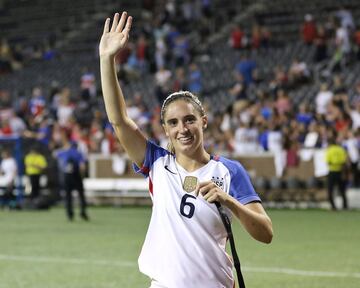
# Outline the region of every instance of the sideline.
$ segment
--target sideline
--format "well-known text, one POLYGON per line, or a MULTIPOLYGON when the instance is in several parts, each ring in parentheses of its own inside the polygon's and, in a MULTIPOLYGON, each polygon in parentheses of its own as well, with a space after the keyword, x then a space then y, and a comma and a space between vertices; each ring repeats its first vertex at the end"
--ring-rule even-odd
MULTIPOLYGON (((43 263, 66 264, 88 265, 111 266, 128 267, 130 268, 137 267, 137 263, 130 261, 117 261, 97 260, 74 258, 40 257, 9 255, 0 254, 0 261, 11 261, 43 263)), ((299 276, 314 277, 325 277, 348 278, 355 278, 360 279, 360 273, 323 271, 318 271, 300 270, 287 268, 273 267, 243 267, 242 269, 243 271, 259 273, 271 273, 293 275, 299 276)))

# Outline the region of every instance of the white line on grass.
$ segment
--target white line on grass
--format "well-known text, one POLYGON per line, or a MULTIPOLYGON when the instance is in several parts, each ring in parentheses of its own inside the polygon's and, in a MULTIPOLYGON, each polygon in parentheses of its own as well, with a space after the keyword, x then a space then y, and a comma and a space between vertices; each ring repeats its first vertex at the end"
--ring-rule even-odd
POLYGON ((89 264, 96 265, 111 266, 134 267, 137 265, 135 262, 125 261, 118 261, 96 260, 87 259, 73 258, 61 258, 55 257, 57 258, 43 257, 22 256, 8 255, 4 255, 0 254, 0 260, 5 260, 25 262, 29 262, 50 263, 57 263, 76 264, 80 264, 80 265, 84 264, 88 265, 89 264))
MULTIPOLYGON (((73 264, 84 265, 82 264, 91 265, 111 266, 132 267, 136 267, 137 263, 129 261, 118 261, 96 260, 85 259, 75 258, 60 258, 23 256, 10 255, 6 255, 0 254, 0 260, 9 261, 31 262, 46 263, 58 263, 73 264)), ((292 269, 288 268, 272 267, 273 268, 265 267, 243 267, 242 269, 249 272, 268 273, 272 273, 294 275, 312 277, 326 277, 349 278, 356 278, 360 279, 360 273, 343 272, 321 271, 313 271, 292 269)))
POLYGON ((274 268, 264 267, 244 267, 243 269, 244 271, 253 272, 274 273, 305 276, 312 277, 327 277, 348 278, 359 278, 360 280, 360 273, 343 272, 321 271, 315 271, 301 270, 286 268, 272 267, 274 268))

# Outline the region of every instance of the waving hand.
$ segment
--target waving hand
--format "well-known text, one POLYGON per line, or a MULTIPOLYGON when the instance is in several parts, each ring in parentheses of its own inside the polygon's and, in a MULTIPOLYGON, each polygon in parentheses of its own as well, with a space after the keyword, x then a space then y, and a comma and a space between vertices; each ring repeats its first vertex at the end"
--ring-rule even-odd
POLYGON ((125 47, 128 41, 132 22, 132 16, 127 17, 127 12, 123 12, 120 19, 119 13, 116 13, 113 19, 112 25, 110 29, 110 18, 107 18, 104 25, 104 28, 99 47, 99 52, 100 56, 114 56, 121 50, 125 47))

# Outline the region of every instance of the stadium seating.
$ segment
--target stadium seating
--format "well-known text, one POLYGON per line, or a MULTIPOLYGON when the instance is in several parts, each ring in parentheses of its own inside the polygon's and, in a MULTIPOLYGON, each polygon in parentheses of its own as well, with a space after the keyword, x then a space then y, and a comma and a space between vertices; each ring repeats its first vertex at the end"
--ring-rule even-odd
MULTIPOLYGON (((236 100, 228 91, 235 83, 233 75, 235 65, 244 54, 256 60, 261 82, 249 87, 248 96, 250 100, 256 101, 256 89, 267 89, 268 82, 273 76, 273 67, 282 66, 287 69, 295 57, 305 61, 313 76, 311 81, 293 88, 288 93, 295 106, 303 102, 312 103, 319 88, 320 82, 325 81, 332 85, 330 77, 324 77, 323 71, 326 63, 314 64, 313 59, 315 47, 303 44, 298 33, 306 13, 311 13, 317 21, 325 21, 329 14, 338 10, 338 1, 303 0, 245 1, 233 1, 213 1, 214 9, 218 9, 213 22, 221 25, 214 25, 211 36, 204 40, 194 28, 191 34, 193 57, 201 71, 204 89, 201 96, 205 98, 214 112, 224 112, 236 100), (233 50, 228 43, 231 24, 239 24, 249 36, 254 21, 269 28, 272 34, 271 46, 267 49, 233 50)), ((61 86, 67 86, 76 94, 79 90, 79 79, 85 66, 94 73, 99 87, 99 65, 96 53, 104 19, 116 11, 125 9, 137 19, 142 19, 142 1, 121 1, 121 6, 116 0, 92 0, 89 6, 89 1, 81 0, 71 3, 65 0, 54 1, 36 0, 4 1, 4 7, 0 11, 0 27, 9 41, 26 45, 38 44, 44 41, 55 41, 56 59, 50 60, 32 60, 21 70, 0 77, 0 90, 10 90, 14 100, 20 96, 30 96, 31 87, 38 84, 48 90, 55 80, 61 86)), ((259 166, 259 162, 268 160, 267 155, 262 155, 261 159, 254 158, 250 160, 243 158, 239 159, 248 170, 255 171, 254 184, 267 200, 292 201, 312 200, 316 201, 325 199, 324 189, 314 185, 313 170, 307 168, 311 163, 301 163, 299 167, 287 169, 286 174, 280 179, 275 177, 273 164, 260 165, 261 169, 256 169, 252 166, 259 166)), ((147 73, 136 80, 123 83, 122 87, 126 97, 132 97, 137 91, 141 94, 146 105, 151 108, 157 105, 155 94, 155 82, 153 73, 147 73)), ((354 62, 349 65, 346 70, 339 73, 348 89, 350 98, 354 95, 353 83, 360 81, 360 62, 354 62)), ((341 3, 351 8, 355 20, 359 25, 360 3, 355 0, 346 0, 341 3)), ((108 169, 98 169, 107 177, 118 178, 108 169)), ((140 22, 134 29, 134 39, 140 32, 142 27, 140 22)), ((102 99, 98 94, 97 107, 104 110, 102 99)), ((129 165, 126 176, 130 178, 135 177, 129 165)))

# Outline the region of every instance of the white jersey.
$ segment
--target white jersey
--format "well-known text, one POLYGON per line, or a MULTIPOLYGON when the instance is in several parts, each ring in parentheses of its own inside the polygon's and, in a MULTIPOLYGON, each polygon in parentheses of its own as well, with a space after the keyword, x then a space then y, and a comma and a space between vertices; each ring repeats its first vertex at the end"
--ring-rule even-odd
POLYGON ((193 172, 188 172, 177 163, 174 155, 151 142, 147 143, 145 160, 141 169, 135 166, 135 170, 148 177, 150 194, 153 202, 152 215, 144 244, 138 261, 140 271, 156 281, 157 285, 169 288, 231 288, 235 285, 232 270, 233 264, 225 249, 227 238, 227 233, 215 204, 208 203, 202 196, 195 197, 193 192, 189 194, 183 190, 182 183, 186 176, 192 176, 197 177, 199 182, 212 180, 226 192, 243 204, 261 200, 254 189, 244 168, 237 162, 221 157, 214 157, 204 166, 193 172))

